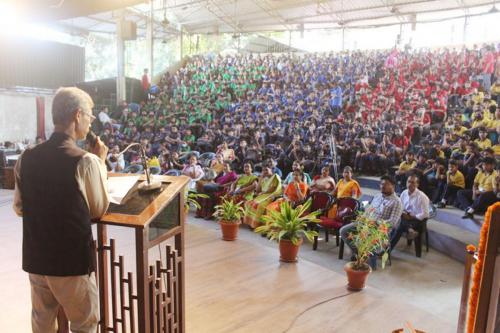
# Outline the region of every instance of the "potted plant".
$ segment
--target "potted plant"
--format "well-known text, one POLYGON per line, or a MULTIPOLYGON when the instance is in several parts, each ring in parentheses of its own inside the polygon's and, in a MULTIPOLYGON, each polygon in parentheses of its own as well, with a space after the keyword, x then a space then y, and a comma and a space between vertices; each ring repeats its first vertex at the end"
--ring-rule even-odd
POLYGON ((317 217, 320 212, 307 213, 311 205, 310 199, 304 204, 293 208, 288 201, 284 201, 280 206, 279 211, 270 211, 261 218, 264 224, 256 228, 255 232, 266 235, 271 240, 275 240, 279 242, 280 256, 280 261, 287 262, 296 262, 298 252, 303 240, 301 236, 305 236, 309 241, 313 241, 314 236, 317 236, 317 232, 312 230, 307 230, 308 223, 315 223, 320 221, 317 217))
POLYGON ((197 209, 202 208, 197 200, 199 198, 209 198, 208 195, 202 193, 198 193, 191 191, 186 191, 185 201, 184 203, 184 207, 186 215, 188 214, 190 207, 193 207, 197 209))
POLYGON ((382 255, 382 268, 385 268, 385 264, 388 258, 389 240, 388 232, 390 228, 388 221, 377 219, 374 208, 368 206, 363 212, 359 212, 354 222, 356 223, 356 229, 347 236, 352 241, 357 250, 354 261, 348 263, 344 266, 348 279, 348 289, 358 291, 363 289, 367 278, 372 269, 368 263, 369 257, 382 255))
POLYGON ((241 202, 235 202, 229 199, 223 198, 221 204, 214 207, 215 209, 213 216, 217 218, 221 227, 222 233, 222 239, 228 241, 233 241, 237 239, 239 228, 240 223, 241 225, 241 219, 244 214, 244 210, 241 202))

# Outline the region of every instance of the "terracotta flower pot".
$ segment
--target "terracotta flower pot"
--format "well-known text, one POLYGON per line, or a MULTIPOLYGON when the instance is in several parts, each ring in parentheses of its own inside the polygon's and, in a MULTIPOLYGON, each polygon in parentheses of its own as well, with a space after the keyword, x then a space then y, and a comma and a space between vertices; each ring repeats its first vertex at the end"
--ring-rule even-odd
POLYGON ((300 241, 298 245, 294 245, 290 240, 285 240, 281 239, 279 243, 280 257, 280 261, 285 262, 296 262, 297 260, 297 256, 300 246, 303 242, 301 238, 300 241))
POLYGON ((221 225, 222 235, 222 239, 226 241, 233 241, 237 239, 239 228, 241 222, 238 221, 237 223, 223 221, 219 221, 220 227, 221 225))
POLYGON ((344 267, 345 272, 347 273, 348 283, 347 289, 354 291, 359 291, 365 288, 365 283, 367 279, 368 275, 372 270, 368 264, 364 264, 363 270, 357 270, 353 269, 353 262, 348 262, 344 267))

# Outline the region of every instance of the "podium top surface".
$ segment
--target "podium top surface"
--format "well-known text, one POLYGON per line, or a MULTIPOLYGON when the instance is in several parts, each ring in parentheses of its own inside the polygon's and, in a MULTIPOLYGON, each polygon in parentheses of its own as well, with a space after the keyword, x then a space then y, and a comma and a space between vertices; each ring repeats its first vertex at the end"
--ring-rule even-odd
MULTIPOLYGON (((97 223, 142 228, 152 221, 156 215, 174 199, 180 192, 182 201, 181 199, 180 203, 184 202, 184 195, 181 191, 190 180, 188 176, 155 176, 153 180, 162 182, 162 186, 160 190, 147 193, 141 193, 133 189, 128 197, 123 204, 118 205, 114 204, 110 204, 108 210, 97 223)), ((121 174, 109 173, 108 176, 110 177, 131 176, 128 174, 121 174)), ((143 174, 139 179, 138 183, 146 180, 143 174)))

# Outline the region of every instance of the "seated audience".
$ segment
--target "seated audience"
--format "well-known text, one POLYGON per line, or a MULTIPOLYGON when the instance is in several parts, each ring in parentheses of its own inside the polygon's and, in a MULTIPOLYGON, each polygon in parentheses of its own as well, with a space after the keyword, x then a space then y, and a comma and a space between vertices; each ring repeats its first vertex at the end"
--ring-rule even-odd
POLYGON ((188 163, 183 167, 182 172, 183 175, 190 177, 190 181, 188 186, 189 190, 195 190, 196 188, 196 182, 202 179, 205 174, 203 170, 199 164, 198 163, 196 155, 192 154, 189 158, 188 163))
POLYGON ((243 166, 243 174, 239 176, 237 180, 231 184, 231 186, 227 195, 230 198, 235 202, 244 202, 248 201, 252 199, 257 185, 258 177, 252 173, 252 166, 250 162, 246 162, 243 166))
POLYGON ((407 180, 407 189, 401 193, 400 198, 403 210, 400 223, 392 229, 390 243, 391 249, 395 248, 403 233, 406 232, 408 239, 414 239, 422 229, 422 225, 423 221, 429 218, 429 199, 423 192, 418 189, 419 183, 419 178, 414 175, 410 175, 407 180))
POLYGON ((457 192, 457 201, 460 209, 466 210, 463 218, 468 218, 473 219, 475 213, 484 213, 489 206, 498 201, 497 192, 498 191, 497 182, 498 173, 495 169, 496 165, 496 161, 492 158, 485 158, 474 180, 472 190, 465 189, 457 192))
POLYGON ((169 171, 174 170, 178 170, 180 174, 180 172, 184 167, 179 158, 179 153, 176 151, 171 152, 167 150, 165 150, 161 156, 162 157, 160 163, 162 171, 162 173, 166 173, 169 171))
POLYGON ((197 211, 196 217, 202 217, 206 219, 211 219, 214 212, 214 206, 218 204, 220 200, 220 198, 226 194, 231 186, 237 179, 237 174, 233 171, 232 171, 230 162, 224 162, 224 166, 223 173, 214 180, 211 180, 203 184, 201 190, 197 193, 203 193, 208 195, 208 198, 198 198, 197 200, 201 207, 197 211))
POLYGON ((231 148, 229 148, 228 144, 226 141, 222 143, 222 144, 217 151, 217 153, 222 155, 223 159, 227 161, 233 161, 235 158, 235 153, 233 149, 231 148))
POLYGON ((346 166, 343 171, 343 178, 339 180, 339 181, 333 192, 333 196, 337 198, 351 197, 357 199, 361 198, 361 188, 358 182, 352 178, 352 167, 346 166))
MULTIPOLYGON (((148 160, 158 159, 162 173, 174 174, 185 167, 179 164, 194 150, 201 153, 221 153, 223 157, 212 163, 221 173, 224 160, 232 161, 233 170, 241 172, 246 161, 266 166, 272 161, 273 174, 286 175, 285 185, 292 181, 297 162, 306 173, 305 183, 311 185, 310 177, 321 173, 322 167, 336 163, 340 169, 346 166, 357 167, 361 173, 383 174, 397 168, 398 192, 404 191, 407 175, 419 175, 421 190, 436 202, 453 201, 453 189, 446 191, 448 162, 455 159, 465 179, 464 191, 472 191, 480 160, 486 156, 500 158, 499 134, 500 130, 500 111, 498 107, 498 77, 488 90, 477 77, 480 58, 465 56, 476 53, 477 49, 442 49, 398 52, 392 67, 382 66, 392 51, 380 50, 371 52, 357 51, 346 57, 344 53, 308 54, 302 56, 278 55, 258 55, 195 56, 176 71, 164 75, 149 99, 141 104, 121 102, 113 114, 102 108, 100 116, 104 125, 99 134, 106 145, 123 150, 130 142, 141 142, 145 148, 148 160), (450 68, 461 68, 460 73, 445 75, 450 68), (411 152, 418 152, 418 161, 413 160, 411 152)), ((143 172, 139 154, 131 152, 124 155, 123 172, 143 172)), ((312 191, 323 182, 328 188, 332 183, 321 179, 313 184, 312 191)), ((203 158, 203 167, 210 166, 211 160, 203 158)))
POLYGON ((408 151, 405 157, 405 161, 401 162, 398 168, 395 173, 396 177, 397 187, 396 185, 396 190, 397 192, 401 192, 404 187, 403 183, 404 184, 406 183, 406 179, 408 176, 411 170, 415 168, 417 164, 416 160, 414 158, 414 153, 410 151, 408 151))
POLYGON ((119 154, 120 150, 118 145, 116 145, 112 147, 108 153, 107 160, 111 168, 110 172, 118 173, 123 171, 125 168, 125 161, 123 155, 124 154, 119 154))
MULTIPOLYGON (((370 205, 374 210, 377 218, 387 221, 393 228, 397 227, 402 215, 403 209, 400 198, 395 193, 395 180, 389 176, 382 176, 381 178, 380 187, 381 193, 377 194, 371 201, 370 205)), ((348 246, 351 250, 353 257, 358 253, 349 235, 356 230, 356 222, 354 222, 343 226, 340 230, 340 235, 342 239, 348 246)))
POLYGON ((293 172, 293 180, 286 186, 283 197, 276 200, 268 205, 266 209, 279 211, 281 204, 285 201, 289 202, 293 208, 294 207, 302 203, 307 196, 308 188, 307 184, 304 181, 304 177, 302 172, 297 170, 293 172))
POLYGON ((211 161, 210 165, 210 169, 211 169, 216 172, 214 173, 217 175, 221 174, 223 172, 224 168, 225 161, 222 153, 218 153, 215 155, 215 159, 211 161))
POLYGON ((309 174, 303 172, 303 166, 298 161, 294 161, 292 165, 292 170, 287 176, 283 182, 283 185, 286 186, 293 181, 294 178, 293 173, 296 171, 302 172, 303 173, 305 182, 309 185, 312 183, 311 178, 309 174))
POLYGON ((281 180, 277 175, 273 173, 271 168, 266 165, 263 169, 255 190, 255 197, 251 200, 246 202, 245 205, 246 213, 245 211, 244 223, 248 225, 252 228, 258 227, 261 223, 260 219, 266 208, 270 203, 282 194, 281 180))
POLYGON ((335 181, 330 175, 330 166, 326 166, 321 169, 321 174, 317 176, 316 175, 311 183, 310 190, 311 192, 318 191, 325 191, 329 192, 335 189, 335 181))
MULTIPOLYGON (((358 199, 361 197, 361 188, 358 182, 352 178, 352 167, 346 166, 343 171, 343 178, 339 180, 339 181, 334 190, 332 194, 336 199, 349 197, 351 198, 358 199)), ((327 216, 330 218, 335 218, 337 215, 337 204, 333 204, 329 210, 327 216)))
POLYGON ((458 169, 459 165, 458 161, 454 160, 450 160, 448 164, 448 170, 446 174, 446 180, 442 179, 438 181, 438 186, 436 189, 433 202, 438 204, 438 208, 445 208, 447 204, 454 206, 456 203, 456 199, 458 191, 465 189, 465 179, 461 171, 458 169))

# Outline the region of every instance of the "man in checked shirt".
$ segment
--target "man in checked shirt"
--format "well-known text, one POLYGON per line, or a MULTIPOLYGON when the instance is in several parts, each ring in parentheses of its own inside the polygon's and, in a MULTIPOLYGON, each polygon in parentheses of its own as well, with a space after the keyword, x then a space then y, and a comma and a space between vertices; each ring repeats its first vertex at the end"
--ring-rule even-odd
MULTIPOLYGON (((385 175, 381 177, 380 187, 381 193, 377 194, 372 200, 370 205, 374 208, 377 218, 385 220, 392 225, 391 230, 398 226, 403 210, 401 201, 395 193, 395 181, 392 177, 385 175)), ((351 259, 354 260, 357 253, 357 249, 353 244, 352 240, 348 239, 348 235, 356 230, 356 222, 354 222, 343 226, 340 230, 340 235, 343 240, 349 247, 351 249, 352 255, 351 259)))

